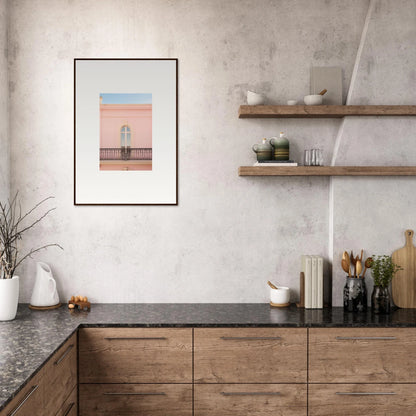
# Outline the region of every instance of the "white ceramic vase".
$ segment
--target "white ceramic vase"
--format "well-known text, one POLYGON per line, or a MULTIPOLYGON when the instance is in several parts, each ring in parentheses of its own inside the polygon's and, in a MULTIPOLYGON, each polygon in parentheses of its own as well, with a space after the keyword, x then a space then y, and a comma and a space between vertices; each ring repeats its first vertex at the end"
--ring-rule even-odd
POLYGON ((10 279, 0 279, 0 321, 4 321, 13 320, 16 316, 18 303, 19 291, 19 276, 15 276, 10 279))

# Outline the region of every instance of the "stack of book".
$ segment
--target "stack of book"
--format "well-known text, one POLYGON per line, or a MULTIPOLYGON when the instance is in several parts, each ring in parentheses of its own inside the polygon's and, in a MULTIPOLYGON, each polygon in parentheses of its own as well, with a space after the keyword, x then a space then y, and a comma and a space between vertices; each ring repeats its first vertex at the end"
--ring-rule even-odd
POLYGON ((304 274, 304 307, 307 309, 316 309, 323 308, 323 259, 321 256, 311 255, 302 255, 301 260, 301 270, 304 274))

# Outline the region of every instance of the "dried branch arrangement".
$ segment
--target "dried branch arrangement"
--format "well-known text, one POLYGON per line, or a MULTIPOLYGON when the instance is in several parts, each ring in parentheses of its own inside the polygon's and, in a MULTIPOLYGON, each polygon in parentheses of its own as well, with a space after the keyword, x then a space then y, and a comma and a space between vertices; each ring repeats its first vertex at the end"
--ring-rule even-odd
POLYGON ((17 267, 26 259, 41 250, 54 246, 64 249, 58 244, 47 244, 37 248, 32 248, 28 253, 21 255, 19 251, 18 243, 24 233, 32 228, 44 219, 55 207, 48 210, 35 220, 31 219, 37 209, 48 200, 53 199, 53 197, 48 197, 39 202, 31 209, 25 213, 22 213, 21 205, 18 199, 18 191, 12 200, 5 203, 0 202, 0 278, 4 279, 8 279, 12 278, 17 267))

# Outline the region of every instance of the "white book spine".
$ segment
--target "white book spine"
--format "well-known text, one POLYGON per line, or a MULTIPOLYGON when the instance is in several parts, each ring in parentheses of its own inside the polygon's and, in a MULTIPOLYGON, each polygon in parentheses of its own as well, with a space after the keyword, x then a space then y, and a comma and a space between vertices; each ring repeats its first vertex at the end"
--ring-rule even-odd
POLYGON ((312 308, 317 308, 317 304, 318 294, 317 292, 318 288, 318 277, 317 256, 311 256, 312 260, 312 266, 311 264, 312 274, 312 303, 312 308))
POLYGON ((305 304, 305 308, 308 309, 312 308, 312 260, 310 256, 306 255, 302 255, 301 260, 301 265, 302 271, 304 274, 304 290, 305 304))
POLYGON ((318 299, 317 308, 323 309, 323 258, 319 256, 318 259, 318 291, 317 289, 318 299))

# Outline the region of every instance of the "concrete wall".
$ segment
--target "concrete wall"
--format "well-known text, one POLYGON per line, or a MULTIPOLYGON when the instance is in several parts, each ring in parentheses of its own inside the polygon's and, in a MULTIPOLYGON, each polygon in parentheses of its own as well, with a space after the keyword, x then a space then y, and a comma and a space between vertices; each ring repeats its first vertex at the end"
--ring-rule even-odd
POLYGON ((9 163, 10 155, 8 131, 9 114, 8 101, 8 75, 7 52, 7 31, 8 25, 7 0, 0 0, 0 201, 3 202, 7 200, 9 196, 10 186, 10 168, 9 163))
MULTIPOLYGON (((12 190, 21 190, 26 208, 46 195, 54 195, 57 210, 24 240, 25 249, 40 243, 59 242, 66 251, 50 249, 36 257, 52 265, 63 300, 72 294, 87 294, 94 302, 264 302, 268 300, 267 279, 297 289, 301 253, 320 254, 330 260, 334 254, 335 303, 340 301, 339 253, 345 248, 391 251, 400 243, 403 229, 412 226, 414 179, 342 179, 330 183, 329 178, 254 178, 237 176, 237 166, 255 163, 251 145, 284 130, 291 142, 291 157, 300 160, 304 148, 323 147, 328 165, 340 126, 340 120, 238 120, 238 106, 244 103, 247 88, 265 93, 270 103, 284 103, 291 98, 299 99, 309 91, 309 66, 342 66, 344 94, 346 98, 369 3, 362 0, 174 0, 71 0, 18 0, 10 3, 10 129, 12 190), (73 61, 74 57, 179 57, 179 205, 175 207, 73 207, 73 61), (394 214, 397 209, 401 217, 399 222, 394 214), (384 193, 385 185, 393 198, 384 193)), ((377 1, 356 81, 354 103, 416 103, 408 86, 416 62, 413 42, 415 1, 377 1)), ((362 163, 370 149, 373 164, 385 164, 387 154, 396 159, 397 139, 403 148, 403 164, 416 160, 409 150, 414 129, 413 120, 366 118, 345 121, 345 133, 340 142, 340 163, 362 163)), ((22 276, 21 301, 28 301, 34 280, 34 264, 29 262, 18 272, 22 276)))
MULTIPOLYGON (((412 177, 385 177, 383 178, 360 178, 356 180, 345 178, 333 178, 334 202, 333 207, 334 229, 333 233, 334 245, 333 292, 335 304, 341 304, 345 272, 340 269, 340 260, 344 249, 353 249, 358 255, 360 249, 364 248, 367 256, 391 253, 405 244, 405 229, 416 229, 416 217, 414 212, 416 205, 416 179, 412 177)), ((351 104, 416 104, 416 0, 401 0, 397 2, 388 0, 378 0, 373 2, 369 17, 368 28, 355 81, 351 86, 351 104)), ((377 118, 373 117, 364 118, 345 118, 336 164, 343 165, 416 165, 416 148, 415 144, 416 118, 412 117, 377 118)), ((370 272, 366 282, 370 293, 373 285, 370 272)))

